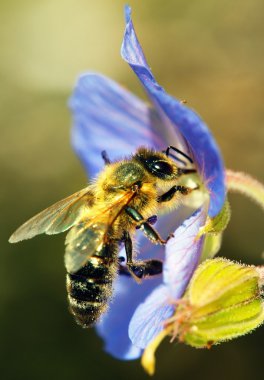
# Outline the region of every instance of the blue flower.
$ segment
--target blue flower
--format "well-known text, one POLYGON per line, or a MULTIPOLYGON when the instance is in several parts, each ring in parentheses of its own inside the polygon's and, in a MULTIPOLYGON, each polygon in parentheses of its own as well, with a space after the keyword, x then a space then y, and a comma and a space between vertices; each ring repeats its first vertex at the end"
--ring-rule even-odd
MULTIPOLYGON (((203 120, 192 110, 168 94, 156 81, 147 63, 133 27, 130 8, 126 6, 126 27, 121 52, 122 57, 131 67, 144 87, 151 102, 151 107, 116 83, 102 75, 94 73, 83 74, 78 80, 70 104, 73 114, 72 142, 74 149, 84 165, 90 178, 94 177, 104 166, 100 157, 101 151, 106 150, 111 159, 118 159, 133 153, 141 145, 163 151, 169 145, 176 146, 191 155, 203 182, 207 188, 210 195, 210 202, 188 218, 180 228, 176 230, 174 238, 170 240, 166 247, 163 278, 158 277, 145 280, 140 286, 129 276, 119 276, 114 285, 114 296, 109 309, 97 326, 98 333, 105 341, 105 350, 115 357, 122 359, 134 359, 140 356, 144 347, 159 333, 165 320, 171 316, 176 307, 169 301, 180 299, 199 261, 203 238, 195 239, 199 229, 205 222, 207 215, 214 218, 221 210, 225 200, 225 187, 224 168, 218 147, 203 120)), ((152 245, 139 237, 140 259, 153 258, 164 259, 164 248, 152 245)), ((158 232, 175 231, 177 224, 174 213, 158 220, 157 226, 158 232)))

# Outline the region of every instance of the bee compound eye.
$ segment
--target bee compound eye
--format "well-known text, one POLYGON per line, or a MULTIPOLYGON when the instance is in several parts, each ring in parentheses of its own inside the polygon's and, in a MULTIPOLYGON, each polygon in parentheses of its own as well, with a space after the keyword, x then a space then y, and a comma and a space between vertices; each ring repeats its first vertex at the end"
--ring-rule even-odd
POLYGON ((149 169, 152 174, 160 178, 165 178, 172 175, 174 171, 172 165, 169 163, 163 160, 158 159, 153 157, 146 160, 146 164, 148 169, 149 169))
POLYGON ((169 159, 167 159, 160 154, 159 153, 155 154, 155 152, 146 152, 140 153, 139 151, 139 153, 135 155, 136 160, 138 160, 145 169, 154 176, 158 177, 158 178, 166 180, 170 180, 174 178, 177 171, 174 165, 170 163, 169 159))
POLYGON ((162 161, 157 161, 159 162, 155 162, 154 165, 155 170, 161 172, 168 174, 172 174, 173 173, 173 169, 172 169, 171 165, 166 162, 162 161))

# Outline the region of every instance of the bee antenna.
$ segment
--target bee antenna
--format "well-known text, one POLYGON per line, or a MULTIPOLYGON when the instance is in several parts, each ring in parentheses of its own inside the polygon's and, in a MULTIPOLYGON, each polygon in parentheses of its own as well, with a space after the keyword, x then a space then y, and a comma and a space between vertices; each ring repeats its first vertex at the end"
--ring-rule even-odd
POLYGON ((111 162, 107 153, 104 149, 101 153, 101 155, 104 161, 105 165, 110 164, 111 162))
MULTIPOLYGON (((187 166, 187 165, 186 161, 185 161, 181 159, 175 155, 170 153, 170 155, 169 153, 170 157, 177 161, 185 166, 187 166)), ((162 152, 166 154, 166 151, 164 151, 162 152)))
POLYGON ((194 169, 190 169, 178 168, 178 173, 179 175, 186 174, 196 173, 197 171, 194 169))
MULTIPOLYGON (((193 161, 190 156, 189 156, 177 148, 173 146, 168 146, 165 152, 165 153, 168 157, 170 154, 170 149, 174 150, 176 152, 186 158, 189 162, 193 164, 193 161)), ((176 158, 173 154, 172 156, 176 158)), ((181 161, 179 158, 178 161, 181 161)))

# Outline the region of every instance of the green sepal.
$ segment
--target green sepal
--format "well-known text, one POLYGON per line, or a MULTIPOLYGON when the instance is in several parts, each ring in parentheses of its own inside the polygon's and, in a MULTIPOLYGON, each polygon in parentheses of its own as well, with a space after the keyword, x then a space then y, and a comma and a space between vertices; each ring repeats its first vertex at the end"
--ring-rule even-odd
POLYGON ((207 260, 198 267, 193 276, 189 285, 187 293, 189 300, 192 305, 196 305, 200 307, 216 301, 230 293, 233 294, 237 294, 237 288, 244 285, 250 279, 254 279, 254 280, 258 288, 258 282, 259 276, 258 272, 254 266, 248 266, 233 262, 223 258, 217 258, 212 260, 207 260))
POLYGON ((261 298, 260 281, 259 271, 253 266, 247 266, 232 262, 222 258, 217 259, 208 260, 201 264, 195 272, 184 297, 184 301, 178 308, 175 314, 175 321, 180 321, 175 329, 180 339, 187 344, 199 348, 206 347, 223 342, 248 333, 260 325, 264 320, 264 306, 261 298))
MULTIPOLYGON (((219 344, 222 342, 230 340, 249 333, 262 324, 264 320, 264 310, 263 306, 259 300, 251 303, 245 306, 245 310, 238 309, 237 311, 233 311, 234 316, 236 313, 240 318, 236 323, 235 320, 231 321, 229 319, 230 311, 226 316, 226 320, 223 319, 221 326, 212 328, 200 326, 199 324, 193 326, 184 336, 184 342, 189 345, 196 348, 210 348, 211 345, 219 344), (253 316, 250 318, 245 318, 246 314, 253 316), (245 315, 242 315, 244 311, 245 315)), ((218 317, 221 318, 220 314, 218 317)))
POLYGON ((221 247, 222 239, 222 233, 217 233, 219 234, 208 234, 205 236, 204 243, 201 256, 200 262, 203 262, 204 260, 213 258, 219 251, 221 247))
POLYGON ((231 210, 230 205, 227 199, 226 200, 222 209, 218 215, 216 217, 212 218, 208 217, 207 220, 206 224, 201 228, 197 236, 197 238, 198 238, 205 234, 216 234, 220 233, 225 230, 230 220, 231 216, 231 210))

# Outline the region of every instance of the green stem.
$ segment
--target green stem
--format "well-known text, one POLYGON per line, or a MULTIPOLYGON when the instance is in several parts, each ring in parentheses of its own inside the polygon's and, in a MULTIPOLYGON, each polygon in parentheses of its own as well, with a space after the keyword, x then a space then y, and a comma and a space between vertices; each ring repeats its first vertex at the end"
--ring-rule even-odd
POLYGON ((248 197, 254 201, 264 210, 264 186, 260 182, 248 175, 242 172, 234 172, 230 170, 226 170, 226 182, 228 191, 232 191, 240 193, 248 197))

